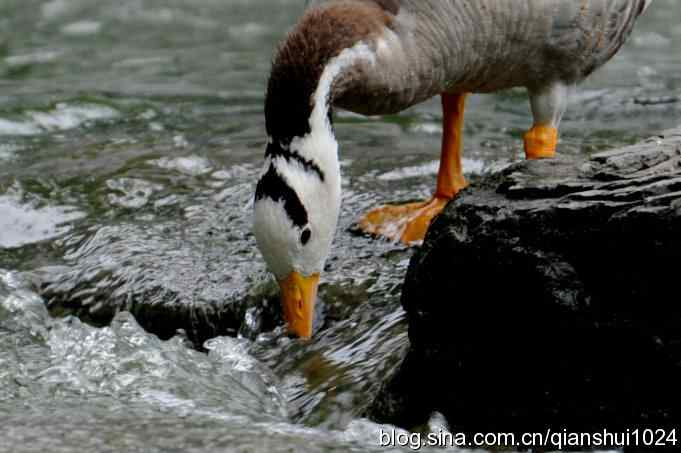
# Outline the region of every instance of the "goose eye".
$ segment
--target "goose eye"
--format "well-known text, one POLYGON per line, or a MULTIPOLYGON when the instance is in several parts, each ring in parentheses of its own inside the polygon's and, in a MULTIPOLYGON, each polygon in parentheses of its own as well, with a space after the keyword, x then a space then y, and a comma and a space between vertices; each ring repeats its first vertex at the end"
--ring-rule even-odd
POLYGON ((311 237, 311 232, 310 230, 306 228, 301 234, 300 240, 301 240, 302 245, 306 245, 309 241, 311 237))

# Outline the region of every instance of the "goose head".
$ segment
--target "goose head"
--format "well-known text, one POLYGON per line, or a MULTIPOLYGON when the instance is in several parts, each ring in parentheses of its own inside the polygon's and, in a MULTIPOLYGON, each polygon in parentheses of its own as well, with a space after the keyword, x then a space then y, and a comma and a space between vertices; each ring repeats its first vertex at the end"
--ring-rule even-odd
POLYGON ((337 223, 340 206, 340 177, 337 156, 337 144, 330 131, 296 138, 289 143, 272 140, 267 147, 265 165, 256 189, 254 208, 254 231, 258 247, 269 269, 280 284, 283 313, 290 331, 299 337, 308 338, 312 335, 312 324, 319 280, 330 249, 337 223), (325 155, 330 159, 320 159, 325 155))
POLYGON ((338 147, 331 120, 332 91, 337 77, 359 59, 373 58, 366 46, 362 43, 342 51, 327 62, 319 73, 315 73, 316 65, 307 65, 294 62, 283 52, 275 62, 270 77, 265 105, 266 127, 269 136, 265 154, 265 164, 256 188, 254 208, 254 231, 257 244, 268 267, 279 283, 284 316, 291 332, 300 337, 309 338, 312 334, 312 324, 319 280, 329 253, 337 225, 341 201, 341 181, 338 147))
MULTIPOLYGON (((265 118, 268 138, 263 169, 256 188, 254 207, 254 229, 257 245, 268 267, 280 285, 283 313, 290 331, 300 337, 309 338, 312 334, 312 325, 318 286, 337 226, 341 200, 341 180, 337 141, 333 130, 331 106, 351 85, 359 83, 357 68, 363 64, 374 64, 375 54, 367 43, 366 30, 373 28, 354 25, 358 18, 380 25, 378 19, 366 19, 367 14, 357 14, 355 4, 331 3, 307 11, 299 23, 289 34, 276 53, 269 78, 265 103, 265 118)), ((380 11, 375 7, 361 6, 361 13, 380 11)))

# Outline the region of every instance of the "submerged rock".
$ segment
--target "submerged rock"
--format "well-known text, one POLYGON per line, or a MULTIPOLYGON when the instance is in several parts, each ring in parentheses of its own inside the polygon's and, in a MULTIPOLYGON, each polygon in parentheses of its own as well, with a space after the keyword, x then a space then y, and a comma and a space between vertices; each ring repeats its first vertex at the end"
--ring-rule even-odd
POLYGON ((232 237, 230 232, 216 225, 217 221, 201 219, 192 225, 171 222, 155 225, 118 225, 99 228, 92 236, 73 239, 66 257, 68 265, 48 269, 41 292, 51 313, 56 316, 74 315, 91 325, 107 327, 118 311, 130 311, 142 327, 164 339, 172 337, 182 329, 198 348, 208 339, 222 335, 252 337, 264 330, 269 331, 281 323, 275 283, 271 283, 263 272, 254 272, 254 276, 246 275, 244 261, 252 259, 251 254, 228 253, 234 249, 245 250, 245 239, 232 237), (243 291, 249 283, 252 290, 243 291), (232 250, 222 245, 232 244, 232 250))
MULTIPOLYGON (((101 223, 66 237, 61 245, 64 250, 63 266, 45 269, 41 294, 53 315, 74 315, 92 325, 107 326, 118 311, 130 311, 142 327, 164 339, 172 337, 182 329, 197 347, 212 337, 242 335, 250 338, 281 324, 276 284, 271 282, 257 257, 250 231, 250 201, 252 197, 252 179, 250 171, 246 170, 239 174, 222 173, 219 178, 213 176, 192 193, 191 203, 177 187, 163 190, 161 185, 131 178, 117 178, 108 181, 107 188, 112 191, 104 199, 112 209, 100 217, 101 223), (116 222, 107 222, 113 216, 116 222)), ((194 174, 178 176, 178 185, 193 183, 194 174)))
POLYGON ((581 158, 561 157, 551 160, 520 162, 486 178, 463 193, 437 218, 410 264, 402 296, 409 322, 410 350, 399 371, 377 397, 370 412, 371 418, 408 427, 423 423, 432 411, 442 412, 454 429, 473 432, 544 431, 548 428, 592 432, 610 429, 678 427, 681 417, 681 292, 678 278, 681 259, 681 127, 636 145, 581 158))

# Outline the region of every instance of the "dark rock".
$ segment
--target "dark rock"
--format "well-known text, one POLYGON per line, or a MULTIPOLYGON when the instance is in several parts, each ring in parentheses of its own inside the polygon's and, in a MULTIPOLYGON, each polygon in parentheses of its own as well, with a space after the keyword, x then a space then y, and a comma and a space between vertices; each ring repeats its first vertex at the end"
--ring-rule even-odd
POLYGON ((434 222, 423 244, 411 261, 401 300, 409 319, 410 352, 398 372, 377 397, 369 414, 375 420, 411 427, 423 422, 433 410, 441 412, 455 429, 472 432, 544 431, 548 428, 592 432, 609 429, 677 427, 681 422, 681 291, 678 278, 681 259, 681 129, 675 129, 638 145, 585 157, 519 162, 485 178, 462 193, 434 222))

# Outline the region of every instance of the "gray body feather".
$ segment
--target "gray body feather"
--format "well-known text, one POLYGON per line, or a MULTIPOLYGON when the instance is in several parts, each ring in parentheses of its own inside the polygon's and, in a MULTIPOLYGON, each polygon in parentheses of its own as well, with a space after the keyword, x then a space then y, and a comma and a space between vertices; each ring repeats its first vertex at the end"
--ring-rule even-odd
POLYGON ((609 60, 621 47, 630 33, 637 18, 652 0, 397 0, 399 10, 388 31, 368 44, 377 52, 375 63, 359 62, 338 80, 333 101, 338 106, 362 114, 381 114, 397 112, 443 92, 490 92, 517 86, 527 87, 532 92, 542 92, 557 84, 571 87, 609 60))

